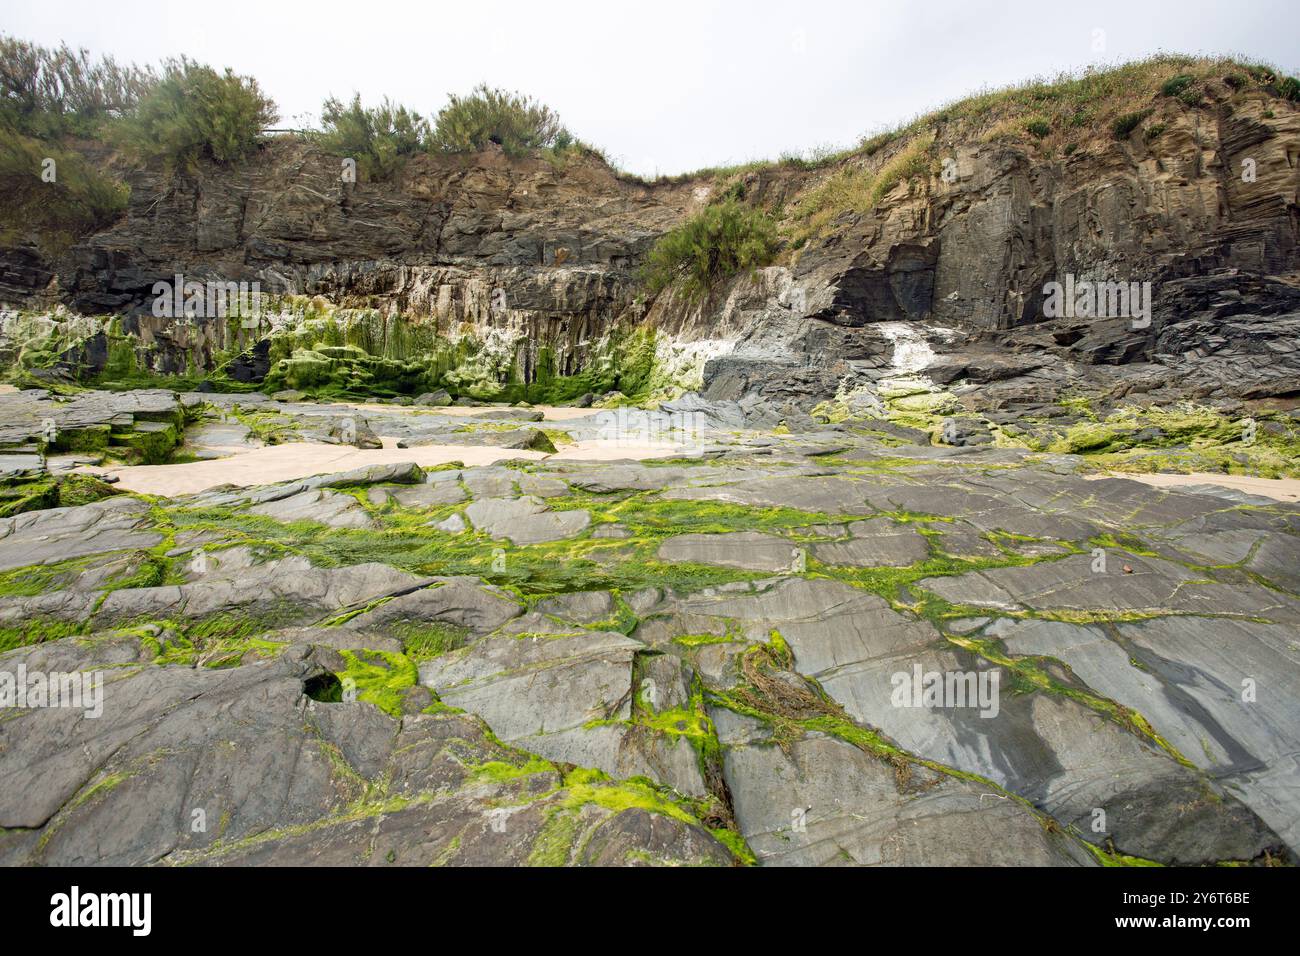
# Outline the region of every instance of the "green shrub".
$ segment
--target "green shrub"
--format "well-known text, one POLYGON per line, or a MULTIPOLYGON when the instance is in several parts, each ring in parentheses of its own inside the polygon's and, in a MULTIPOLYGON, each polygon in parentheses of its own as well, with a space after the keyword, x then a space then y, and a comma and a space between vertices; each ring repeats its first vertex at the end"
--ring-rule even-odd
MULTIPOLYGON (((557 171, 566 168, 570 160, 576 158, 588 158, 597 160, 607 166, 612 165, 605 151, 574 137, 566 130, 562 129, 556 138, 554 144, 542 151, 542 155, 557 171)), ((616 176, 627 175, 614 170, 616 176)))
POLYGON ((531 149, 555 146, 559 140, 572 141, 555 113, 545 106, 525 96, 481 84, 465 97, 450 95, 448 104, 437 115, 432 140, 435 148, 447 152, 467 152, 481 149, 490 142, 499 145, 510 155, 517 155, 531 149))
POLYGON ((74 152, 9 130, 0 134, 0 193, 6 198, 0 205, 0 241, 13 244, 32 236, 49 252, 58 252, 79 237, 106 225, 125 209, 129 193, 125 185, 97 172, 86 159, 74 152), (41 177, 48 158, 53 161, 54 181, 48 182, 41 177))
POLYGON ((1154 140, 1164 133, 1167 127, 1162 123, 1158 123, 1148 126, 1144 132, 1144 139, 1149 142, 1154 140))
POLYGON ((777 248, 776 229, 771 219, 761 211, 731 200, 710 206, 660 238, 647 257, 643 270, 643 280, 653 294, 680 280, 686 294, 697 297, 706 293, 714 283, 770 262, 777 248))
POLYGON ((1128 138, 1131 134, 1145 119, 1149 114, 1150 110, 1142 110, 1121 115, 1112 124, 1112 133, 1116 139, 1121 140, 1128 138))
POLYGON ((254 78, 238 76, 228 69, 223 73, 184 58, 166 63, 163 77, 120 124, 119 137, 122 144, 146 160, 160 159, 172 166, 190 165, 201 158, 228 165, 242 159, 257 147, 261 130, 278 119, 273 101, 263 95, 254 78))
POLYGON ((151 70, 131 66, 120 66, 109 56, 94 62, 85 49, 74 51, 65 44, 57 49, 49 49, 9 37, 0 37, 0 125, 39 138, 55 139, 70 135, 86 137, 94 135, 103 120, 120 116, 134 107, 157 81, 151 70))
POLYGON ((1025 124, 1025 128, 1030 134, 1039 139, 1046 138, 1051 132, 1051 124, 1044 120, 1037 119, 1029 121, 1025 124))
POLYGON ((1165 81, 1159 89, 1163 96, 1180 97, 1193 87, 1196 78, 1189 74, 1178 74, 1165 81))
POLYGON ((1300 101, 1300 78, 1282 75, 1269 64, 1256 64, 1244 64, 1244 68, 1251 77, 1269 92, 1284 99, 1294 102, 1300 101))
POLYGON ((389 180, 406 158, 427 148, 431 130, 426 119, 400 105, 393 105, 386 98, 379 107, 363 108, 359 95, 355 95, 348 105, 332 97, 324 102, 321 118, 323 130, 314 136, 319 145, 328 152, 355 159, 359 174, 366 180, 389 180))

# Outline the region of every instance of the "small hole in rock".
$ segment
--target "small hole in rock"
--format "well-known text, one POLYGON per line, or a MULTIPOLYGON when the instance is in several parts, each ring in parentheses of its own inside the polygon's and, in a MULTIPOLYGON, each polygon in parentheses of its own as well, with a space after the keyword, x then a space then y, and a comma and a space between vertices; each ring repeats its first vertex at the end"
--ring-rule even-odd
POLYGON ((318 702, 335 703, 342 702, 343 696, 342 685, 338 677, 334 673, 326 672, 304 680, 303 692, 307 697, 318 702))

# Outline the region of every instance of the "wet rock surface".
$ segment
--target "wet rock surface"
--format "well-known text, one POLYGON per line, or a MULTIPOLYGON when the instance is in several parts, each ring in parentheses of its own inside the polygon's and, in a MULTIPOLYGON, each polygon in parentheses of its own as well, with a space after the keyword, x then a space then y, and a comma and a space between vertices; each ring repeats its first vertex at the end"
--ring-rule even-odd
MULTIPOLYGON (((61 674, 98 681, 72 706, 9 706, 0 726, 0 861, 37 864, 442 864, 1091 865, 1149 860, 1183 865, 1291 859, 1296 852, 1300 602, 1294 574, 1300 507, 1080 477, 1066 458, 977 445, 954 451, 860 432, 734 432, 727 409, 670 463, 544 459, 428 470, 404 462, 156 501, 127 494, 0 519, 0 674, 61 674)), ((278 413, 309 429, 316 416, 281 405, 278 413)), ((213 426, 211 446, 241 433, 213 426)))

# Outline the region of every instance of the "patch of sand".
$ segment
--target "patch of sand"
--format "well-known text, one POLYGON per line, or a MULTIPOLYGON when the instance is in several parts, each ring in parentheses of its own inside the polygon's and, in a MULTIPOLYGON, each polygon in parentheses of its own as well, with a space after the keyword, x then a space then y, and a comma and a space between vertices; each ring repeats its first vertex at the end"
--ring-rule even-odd
MULTIPOLYGON (((387 404, 363 403, 329 403, 346 405, 355 409, 391 413, 405 413, 417 415, 425 415, 432 414, 463 417, 475 416, 488 418, 491 411, 502 411, 512 408, 504 405, 468 406, 406 406, 387 404)), ((591 408, 580 408, 569 406, 559 407, 539 405, 533 406, 531 410, 543 413, 543 421, 565 421, 593 416, 600 413, 603 409, 591 408)))
POLYGON ((647 441, 634 443, 619 440, 591 439, 557 446, 557 453, 547 456, 552 460, 595 461, 638 460, 671 457, 686 457, 699 449, 670 442, 647 441))
POLYGON ((1086 476, 1091 478, 1112 477, 1126 478, 1161 488, 1177 488, 1194 485, 1212 484, 1284 502, 1300 502, 1300 479, 1271 479, 1249 476, 1228 475, 1213 473, 1168 474, 1164 473, 1132 473, 1112 472, 1107 474, 1086 476))
POLYGON ((81 471, 118 477, 117 487, 130 491, 167 497, 193 494, 225 484, 241 486, 262 485, 351 470, 369 465, 411 462, 428 467, 459 461, 468 466, 480 466, 511 459, 612 460, 669 457, 683 453, 683 446, 667 443, 628 444, 602 440, 584 441, 565 446, 553 457, 541 452, 483 446, 431 445, 405 449, 396 448, 396 438, 386 437, 382 449, 363 450, 347 446, 319 443, 290 443, 240 450, 226 458, 166 465, 128 466, 109 469, 86 468, 81 471))

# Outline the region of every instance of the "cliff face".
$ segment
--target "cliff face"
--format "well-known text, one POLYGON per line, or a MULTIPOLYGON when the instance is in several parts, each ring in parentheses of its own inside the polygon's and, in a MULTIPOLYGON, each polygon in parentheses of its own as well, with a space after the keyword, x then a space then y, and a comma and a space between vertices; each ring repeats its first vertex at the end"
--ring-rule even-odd
MULTIPOLYGON (((772 266, 718 288, 702 303, 669 292, 646 302, 634 272, 655 239, 725 189, 783 218, 828 177, 883 168, 896 158, 902 144, 818 170, 774 166, 734 176, 651 186, 621 179, 594 157, 509 159, 499 152, 415 158, 392 183, 345 183, 338 160, 294 139, 274 139, 255 160, 233 168, 133 172, 130 207, 121 221, 49 262, 32 248, 7 249, 0 258, 0 296, 17 306, 61 303, 82 314, 125 314, 121 329, 140 347, 138 359, 153 371, 209 370, 250 347, 250 333, 219 322, 198 328, 149 315, 152 284, 182 272, 188 280, 259 281, 263 292, 313 297, 347 313, 359 309, 386 357, 394 316, 432 341, 499 341, 492 366, 526 382, 547 375, 573 375, 602 360, 613 329, 653 329, 679 383, 725 399, 755 391, 803 403, 909 371, 939 383, 974 384, 973 404, 984 410, 1038 403, 1075 386, 1113 396, 1151 392, 1158 398, 1283 396, 1300 391, 1296 271, 1300 264, 1300 111, 1284 99, 1220 85, 1197 107, 1168 96, 1155 100, 1144 127, 1123 138, 1091 136, 1064 153, 1022 137, 949 140, 941 124, 932 130, 934 167, 897 181, 867 213, 845 212, 772 266), (1046 289, 1065 280, 1150 283, 1149 317, 1047 316, 1046 289)), ((92 362, 109 348, 92 342, 68 360, 92 362)))
POLYGON ((176 373, 191 365, 211 369, 214 355, 243 342, 221 322, 190 329, 150 314, 153 284, 182 273, 187 280, 259 282, 262 293, 323 296, 338 307, 399 312, 410 322, 432 322, 443 335, 502 328, 566 356, 563 367, 574 368, 579 344, 600 337, 634 298, 629 270, 657 236, 686 214, 688 189, 650 189, 620 182, 603 163, 579 157, 555 164, 540 158, 509 159, 495 151, 469 157, 417 156, 392 183, 345 183, 339 160, 299 141, 274 140, 254 161, 234 168, 207 166, 172 175, 157 169, 130 173, 131 205, 121 222, 78 245, 54 263, 43 262, 33 247, 6 252, 0 295, 18 304, 63 303, 83 314, 124 313, 126 330, 152 349, 150 361, 158 371, 176 373))
POLYGON ((762 277, 748 295, 749 313, 734 353, 713 365, 710 390, 721 398, 751 389, 826 394, 846 375, 872 379, 895 370, 896 328, 879 323, 908 322, 939 355, 931 372, 943 381, 1022 379, 1026 390, 1045 374, 1044 392, 1077 380, 1114 389, 1120 377, 1133 387, 1179 388, 1191 394, 1284 395, 1300 389, 1300 358, 1294 348, 1298 225, 1300 221, 1300 113, 1263 96, 1240 97, 1198 110, 1169 99, 1155 117, 1163 131, 1153 139, 1093 140, 1068 156, 1046 157, 1031 147, 1002 143, 944 144, 954 174, 900 183, 870 215, 842 217, 828 237, 807 249, 791 269, 762 277), (1084 280, 1151 282, 1151 317, 1145 328, 1125 317, 1047 318, 1044 287, 1069 275, 1084 280), (1133 382, 1154 364, 1179 381, 1133 382), (1250 159, 1254 181, 1243 181, 1243 164, 1250 159), (1225 376, 1225 361, 1242 367, 1225 376))
MULTIPOLYGON (((169 177, 160 170, 140 170, 131 175, 132 201, 123 221, 75 249, 63 294, 82 311, 121 310, 146 301, 152 280, 176 272, 227 279, 262 280, 266 291, 353 293, 338 285, 341 272, 370 278, 377 263, 424 265, 447 263, 480 268, 581 266, 625 270, 685 210, 685 190, 652 190, 619 182, 603 164, 579 157, 554 165, 542 158, 509 159, 496 150, 469 156, 415 156, 393 183, 344 182, 340 160, 295 140, 275 139, 253 161, 233 168, 207 166, 169 177)), ((363 296, 401 292, 363 281, 355 294, 363 296)))

